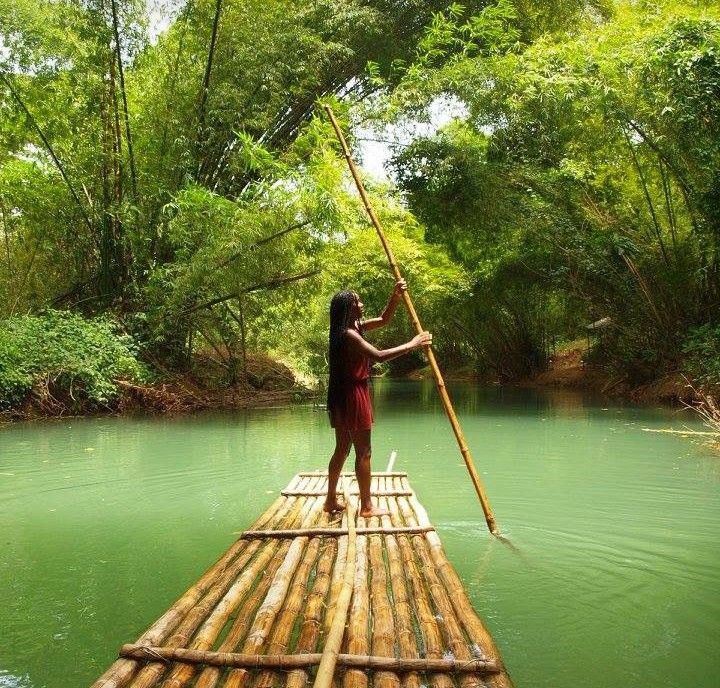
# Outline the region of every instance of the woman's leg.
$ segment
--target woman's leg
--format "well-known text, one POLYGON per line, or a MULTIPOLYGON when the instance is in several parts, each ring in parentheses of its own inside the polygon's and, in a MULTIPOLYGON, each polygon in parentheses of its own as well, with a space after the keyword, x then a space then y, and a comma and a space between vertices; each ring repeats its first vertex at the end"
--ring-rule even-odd
POLYGON ((355 462, 355 470, 359 486, 360 496, 360 510, 359 515, 363 517, 388 515, 387 510, 382 509, 372 506, 370 491, 371 479, 371 431, 369 430, 360 430, 352 432, 352 441, 355 448, 356 461, 355 462))
POLYGON ((328 491, 323 511, 330 512, 342 510, 342 506, 338 503, 336 494, 337 484, 341 470, 349 452, 352 441, 349 433, 345 429, 335 428, 336 442, 336 446, 328 467, 328 491))

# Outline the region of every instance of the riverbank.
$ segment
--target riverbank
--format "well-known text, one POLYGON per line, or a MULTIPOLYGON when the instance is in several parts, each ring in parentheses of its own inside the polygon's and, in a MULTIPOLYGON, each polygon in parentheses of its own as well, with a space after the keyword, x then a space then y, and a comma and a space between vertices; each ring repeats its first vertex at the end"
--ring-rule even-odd
POLYGON ((585 363, 583 357, 588 348, 581 346, 574 346, 567 349, 559 351, 550 359, 548 369, 531 378, 517 382, 520 386, 539 387, 563 387, 585 391, 617 399, 643 404, 660 403, 674 405, 691 405, 699 398, 685 376, 678 372, 641 385, 632 385, 623 375, 614 375, 605 370, 585 363))
MULTIPOLYGON (((142 382, 123 380, 116 380, 117 392, 107 403, 99 404, 84 397, 82 388, 71 390, 42 380, 19 406, 0 413, 0 422, 74 416, 147 414, 154 415, 176 415, 215 410, 229 410, 271 406, 318 399, 322 394, 312 380, 304 378, 289 365, 266 354, 255 352, 249 353, 234 376, 236 382, 228 384, 228 367, 213 354, 197 353, 185 371, 160 370, 151 381, 142 382)), ((651 404, 697 406, 702 403, 713 416, 713 398, 696 391, 680 373, 638 386, 630 385, 626 380, 583 362, 586 347, 577 344, 557 352, 552 358, 548 368, 534 377, 510 382, 479 375, 470 367, 455 367, 442 372, 448 382, 465 382, 484 385, 505 385, 523 388, 549 388, 566 389, 644 405, 651 404)), ((428 366, 393 376, 411 380, 432 379, 432 374, 428 366)))
MULTIPOLYGON (((587 350, 585 346, 576 345, 557 352, 550 360, 548 368, 535 376, 513 381, 501 381, 491 375, 480 375, 470 367, 453 368, 442 371, 446 381, 469 382, 491 385, 507 385, 524 388, 536 388, 551 387, 571 389, 603 396, 608 398, 642 404, 691 405, 699 400, 700 396, 692 387, 686 378, 679 372, 642 385, 632 385, 622 376, 612 374, 605 370, 585 363, 583 357, 587 350)), ((404 379, 419 380, 432 378, 430 367, 424 367, 402 375, 404 379)))
POLYGON ((238 371, 232 384, 225 382, 227 371, 215 358, 198 354, 186 371, 164 371, 148 382, 116 381, 117 393, 105 403, 93 402, 82 393, 82 389, 69 390, 64 386, 49 384, 45 379, 35 386, 19 406, 0 413, 0 419, 6 422, 75 416, 100 416, 104 415, 161 414, 167 415, 184 414, 210 410, 229 410, 278 405, 312 399, 317 395, 313 388, 287 365, 264 354, 248 354, 242 368, 238 371))

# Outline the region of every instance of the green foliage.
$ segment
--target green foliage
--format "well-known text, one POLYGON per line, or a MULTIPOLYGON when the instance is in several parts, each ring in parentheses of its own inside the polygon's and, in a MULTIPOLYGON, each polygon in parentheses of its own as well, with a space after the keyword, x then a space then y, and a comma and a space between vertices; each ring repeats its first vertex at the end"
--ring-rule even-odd
POLYGON ((0 408, 6 409, 18 406, 38 387, 55 397, 66 398, 79 407, 110 405, 118 394, 117 380, 138 381, 148 379, 148 372, 136 357, 136 347, 132 339, 118 330, 117 324, 108 318, 87 319, 72 313, 50 310, 38 316, 17 316, 3 321, 0 333, 0 408))
POLYGON ((689 331, 682 350, 688 355, 687 367, 694 380, 700 384, 716 386, 720 385, 720 326, 716 323, 707 323, 689 331))
POLYGON ((720 303, 720 254, 718 212, 720 101, 720 16, 715 9, 670 2, 647 5, 617 2, 602 22, 591 12, 571 33, 551 32, 528 43, 483 55, 459 52, 421 68, 422 80, 409 71, 406 94, 403 84, 390 96, 393 111, 415 112, 418 105, 449 94, 465 104, 469 114, 466 122, 452 124, 430 139, 416 141, 396 158, 396 172, 412 208, 428 226, 427 238, 445 246, 476 275, 476 292, 493 294, 480 329, 498 329, 498 318, 513 305, 505 336, 529 334, 538 343, 549 334, 568 339, 580 335, 579 325, 609 316, 615 325, 594 356, 637 383, 677 369, 687 328, 701 325, 720 303), (509 328, 514 320, 525 324, 509 328))
MULTIPOLYGON (((400 123, 425 117, 426 107, 443 97, 463 103, 467 116, 399 150, 393 167, 403 196, 387 186, 370 190, 427 324, 444 358, 512 379, 541 369, 556 339, 575 339, 586 323, 609 315, 615 324, 593 353, 601 363, 637 381, 679 367, 688 331, 699 332, 720 302, 720 14, 712 4, 596 0, 439 2, 231 0, 182 3, 155 42, 149 39, 147 5, 136 0, 109 3, 0 1, 0 172, 0 315, 15 323, 16 315, 60 306, 90 314, 117 311, 147 355, 170 368, 191 366, 194 354, 209 355, 223 368, 226 383, 242 378, 247 350, 271 351, 310 373, 323 373, 328 301, 336 290, 349 286, 362 294, 370 315, 381 311, 392 285, 382 253, 349 180, 333 131, 317 104, 329 101, 352 138, 352 122, 400 123)), ((375 337, 378 345, 390 345, 412 334, 402 317, 375 337)), ((16 384, 21 396, 29 375, 18 368, 16 384)))

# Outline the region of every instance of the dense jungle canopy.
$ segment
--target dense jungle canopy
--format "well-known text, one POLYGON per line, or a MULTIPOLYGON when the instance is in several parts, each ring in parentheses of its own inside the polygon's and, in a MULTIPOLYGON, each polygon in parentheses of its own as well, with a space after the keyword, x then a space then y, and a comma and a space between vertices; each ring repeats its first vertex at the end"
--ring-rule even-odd
MULTIPOLYGON (((191 0, 153 5, 140 0, 0 0, 0 404, 19 405, 40 377, 75 388, 100 404, 113 399, 115 378, 142 380, 192 368, 199 352, 210 353, 227 385, 245 376, 245 352, 266 352, 310 374, 324 374, 328 300, 344 286, 360 291, 369 310, 381 310, 392 284, 381 250, 350 182, 336 140, 317 103, 331 102, 359 151, 365 138, 383 139, 391 154, 389 180, 367 179, 370 192, 442 360, 504 381, 525 378, 543 369, 556 347, 586 336, 588 323, 609 319, 587 355, 588 361, 637 385, 682 370, 702 385, 720 382, 720 9, 716 2, 594 0, 464 2, 365 0, 191 0), (445 105, 455 114, 438 128, 414 126, 445 105)), ((400 318, 377 339, 381 345, 411 334, 400 318)))

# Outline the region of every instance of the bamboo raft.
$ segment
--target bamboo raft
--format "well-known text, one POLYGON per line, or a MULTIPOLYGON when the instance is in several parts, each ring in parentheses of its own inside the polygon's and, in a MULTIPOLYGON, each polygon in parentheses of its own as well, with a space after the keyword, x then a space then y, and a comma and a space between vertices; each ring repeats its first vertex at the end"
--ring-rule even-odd
POLYGON ((317 688, 482 688, 512 688, 492 638, 477 615, 457 575, 444 554, 439 537, 409 485, 406 472, 372 473, 373 503, 390 511, 388 516, 370 518, 354 517, 357 487, 353 474, 343 473, 347 511, 334 517, 322 511, 327 485, 325 473, 299 473, 261 517, 229 549, 166 613, 133 643, 122 647, 118 658, 94 684, 92 688, 151 687, 309 688, 310 681, 317 688))

